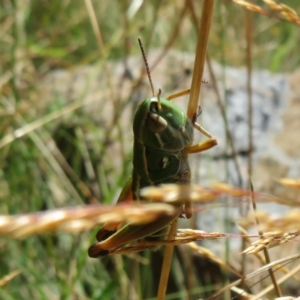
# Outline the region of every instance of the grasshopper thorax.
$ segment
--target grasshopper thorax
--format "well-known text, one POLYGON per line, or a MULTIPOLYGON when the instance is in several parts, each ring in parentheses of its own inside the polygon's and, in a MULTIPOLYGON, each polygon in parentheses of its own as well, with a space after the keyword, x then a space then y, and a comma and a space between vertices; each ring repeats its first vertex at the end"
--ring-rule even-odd
POLYGON ((148 98, 141 103, 138 108, 134 118, 133 125, 134 136, 137 141, 146 147, 158 150, 172 152, 181 151, 187 146, 192 144, 193 140, 193 125, 184 112, 177 106, 169 100, 163 98, 151 97, 153 98, 148 98))

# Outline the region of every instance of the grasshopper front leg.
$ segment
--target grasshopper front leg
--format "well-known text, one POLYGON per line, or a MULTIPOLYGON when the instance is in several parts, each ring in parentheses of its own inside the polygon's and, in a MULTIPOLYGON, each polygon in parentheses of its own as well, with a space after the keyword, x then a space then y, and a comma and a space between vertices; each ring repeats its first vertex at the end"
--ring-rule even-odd
MULTIPOLYGON (((194 119, 192 121, 194 128, 195 128, 206 136, 208 137, 208 139, 200 143, 186 147, 185 150, 188 154, 202 152, 208 150, 217 145, 217 140, 207 131, 200 125, 196 122, 197 117, 201 114, 202 110, 201 106, 198 106, 199 110, 197 114, 195 114, 194 119)), ((187 89, 171 95, 166 98, 170 101, 174 101, 172 100, 190 93, 190 89, 187 89)))
POLYGON ((192 124, 196 129, 205 135, 208 139, 204 141, 197 144, 191 145, 186 147, 185 150, 188 154, 202 152, 212 148, 213 147, 217 145, 217 140, 207 131, 197 123, 196 122, 192 124))

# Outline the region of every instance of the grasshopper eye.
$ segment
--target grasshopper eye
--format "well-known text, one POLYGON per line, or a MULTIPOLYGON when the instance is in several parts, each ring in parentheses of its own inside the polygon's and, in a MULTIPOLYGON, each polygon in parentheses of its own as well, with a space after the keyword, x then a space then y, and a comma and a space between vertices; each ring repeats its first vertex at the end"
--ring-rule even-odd
POLYGON ((154 113, 149 112, 147 115, 146 122, 146 126, 148 126, 150 130, 156 133, 162 132, 164 130, 168 127, 168 124, 166 120, 162 117, 154 113))

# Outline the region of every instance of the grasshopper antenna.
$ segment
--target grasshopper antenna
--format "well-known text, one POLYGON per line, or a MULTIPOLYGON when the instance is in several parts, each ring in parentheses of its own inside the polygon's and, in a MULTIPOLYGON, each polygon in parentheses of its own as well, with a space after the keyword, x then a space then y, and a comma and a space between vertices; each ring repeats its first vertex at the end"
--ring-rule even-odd
POLYGON ((157 95, 158 105, 158 109, 160 112, 162 107, 160 101, 161 90, 160 88, 157 95))
POLYGON ((148 63, 146 57, 144 49, 140 38, 138 38, 139 45, 142 53, 143 59, 145 64, 146 70, 150 84, 153 97, 155 97, 153 83, 151 77, 148 63))

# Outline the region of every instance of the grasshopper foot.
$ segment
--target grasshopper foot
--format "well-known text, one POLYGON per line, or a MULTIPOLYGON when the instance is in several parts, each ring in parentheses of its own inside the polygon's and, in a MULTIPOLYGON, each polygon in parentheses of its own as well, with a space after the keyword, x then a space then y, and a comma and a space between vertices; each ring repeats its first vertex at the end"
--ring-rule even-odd
POLYGON ((89 257, 94 258, 103 257, 111 253, 110 252, 110 251, 105 249, 101 249, 99 244, 95 244, 93 245, 88 249, 88 253, 89 257))

